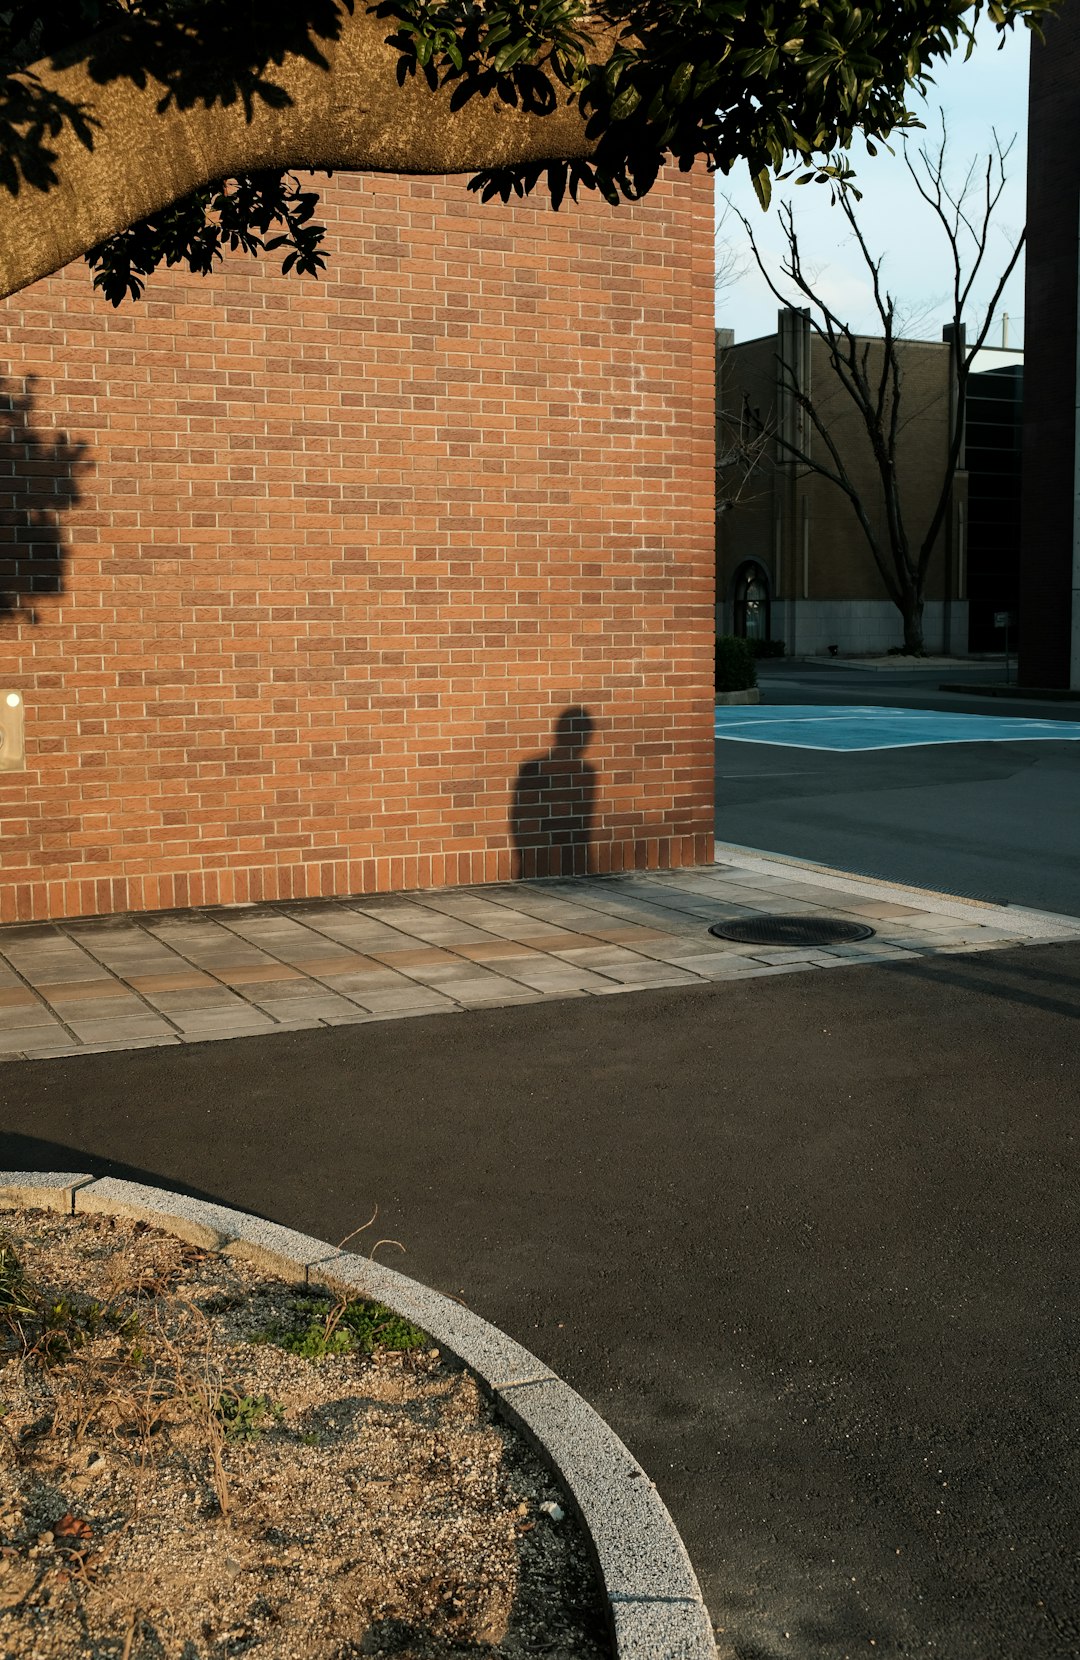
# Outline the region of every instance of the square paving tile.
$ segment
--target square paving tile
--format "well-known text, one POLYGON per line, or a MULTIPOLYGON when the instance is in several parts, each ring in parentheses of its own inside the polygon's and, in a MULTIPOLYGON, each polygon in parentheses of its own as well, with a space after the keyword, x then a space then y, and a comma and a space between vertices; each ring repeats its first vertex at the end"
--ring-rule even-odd
POLYGON ((636 962, 607 967, 604 972, 611 978, 624 985, 654 985, 659 986, 691 983, 699 977, 687 970, 668 964, 640 960, 636 962))
POLYGON ((757 961, 765 963, 782 963, 812 960, 821 947, 780 947, 756 946, 752 948, 751 954, 757 961))
POLYGON ((168 948, 143 926, 120 933, 110 932, 84 931, 73 927, 68 929, 68 936, 87 953, 102 961, 152 959, 168 954, 168 948))
POLYGON ((666 966, 689 974, 694 980, 707 981, 731 978, 739 970, 732 967, 730 959, 725 956, 710 956, 704 957, 687 956, 679 959, 665 959, 666 966))
POLYGON ((228 986, 236 987, 257 985, 269 982, 281 982, 302 981, 304 976, 299 969, 274 962, 267 962, 242 965, 222 965, 215 970, 218 979, 228 986))
POLYGON ((97 1003, 110 999, 131 999, 132 993, 124 983, 110 976, 76 981, 41 981, 36 988, 41 996, 57 1006, 64 1004, 74 1005, 89 1002, 97 1003))
POLYGON ((150 1012, 124 1016, 120 1018, 85 1018, 81 1016, 74 1016, 68 1019, 68 1023, 77 1036, 85 1042, 111 1042, 140 1037, 175 1035, 175 1028, 159 1017, 150 1012))
POLYGON ((472 923, 428 906, 417 904, 398 907, 383 916, 392 916, 394 928, 406 936, 420 942, 438 945, 481 940, 485 937, 483 930, 472 923))
POLYGON ((573 936, 574 944, 560 948, 553 953, 560 960, 590 967, 605 972, 611 967, 646 960, 637 956, 634 952, 615 945, 609 945, 584 941, 580 936, 573 936))
POLYGON ((533 963, 545 961, 543 954, 519 941, 486 939, 481 943, 461 943, 455 947, 457 954, 470 961, 481 963, 511 960, 520 963, 533 963))
POLYGON ((219 1010, 242 1009, 249 1006, 249 1001, 224 985, 212 982, 185 990, 145 993, 145 1000, 162 1014, 171 1018, 182 1011, 219 1010))
POLYGON ((498 937, 517 939, 530 930, 538 934, 549 931, 544 923, 539 923, 524 910, 515 910, 488 900, 474 900, 470 898, 462 902, 451 895, 439 895, 439 907, 448 913, 470 923, 485 933, 498 937))
POLYGON ((56 983, 78 985, 88 982, 111 980, 111 976, 96 961, 83 957, 79 958, 55 958, 41 962, 15 961, 15 966, 23 980, 36 987, 56 983))
POLYGON ((314 1026, 331 1017, 343 1018, 354 1012, 360 1015, 367 1013, 345 999, 328 996, 311 996, 286 999, 258 998, 258 1008, 282 1022, 308 1022, 314 1026))
POLYGON ((272 964, 279 961, 278 955, 267 952, 228 935, 223 935, 222 939, 213 945, 208 945, 197 950, 190 950, 175 954, 175 960, 194 968, 217 974, 222 967, 235 968, 272 964))
POLYGON ((101 969, 129 982, 139 977, 153 977, 157 975, 188 971, 189 965, 174 953, 163 950, 152 956, 117 955, 99 959, 101 969))
POLYGON ((399 973, 388 965, 373 962, 362 969, 354 969, 342 974, 328 974, 320 977, 319 984, 335 991, 362 998, 370 991, 388 991, 409 989, 415 982, 407 976, 399 973))
POLYGON ((547 1000, 543 993, 519 986, 514 994, 510 994, 464 1000, 470 1009, 505 1007, 547 1000))
POLYGON ((183 957, 190 954, 189 948, 194 945, 217 944, 223 937, 228 938, 227 932, 214 924, 201 922, 194 918, 191 922, 179 918, 147 923, 147 934, 150 941, 183 957))
POLYGON ((605 977, 579 965, 535 957, 524 964, 507 965, 506 976, 546 995, 559 996, 599 989, 611 983, 605 977))
POLYGON ((0 1011, 22 1008, 36 1008, 41 1006, 41 1000, 35 992, 22 984, 17 983, 10 986, 0 986, 0 1011))
POLYGON ((374 959, 386 965, 404 970, 417 971, 441 968, 468 972, 468 963, 451 953, 428 946, 417 946, 391 952, 380 950, 372 953, 374 959))
POLYGON ((374 970, 380 969, 382 965, 373 961, 367 953, 341 951, 297 958, 294 966, 305 975, 321 980, 361 971, 368 967, 374 970))
POLYGON ((262 1011, 247 1004, 227 1010, 210 1009, 178 1011, 170 1017, 176 1026, 187 1036, 203 1032, 269 1030, 273 1029, 274 1021, 262 1011))
POLYGON ((482 979, 456 980, 445 984, 442 989, 455 1000, 470 1007, 497 1002, 501 1004, 516 1001, 531 1001, 543 995, 534 989, 504 977, 492 975, 482 979))
POLYGON ((67 1002, 58 999, 53 1010, 69 1025, 74 1029, 83 1024, 146 1016, 152 1019, 157 1018, 142 1000, 132 995, 116 996, 67 1002))
POLYGON ((387 1014, 409 1012, 440 1012, 455 1007, 452 996, 445 996, 433 989, 417 984, 408 992, 374 989, 359 995, 363 1007, 374 1013, 387 1014))
POLYGON ((314 928, 283 916, 272 922, 256 922, 249 925, 241 925, 225 930, 237 945, 246 945, 251 951, 264 951, 290 962, 297 952, 310 952, 320 945, 320 936, 314 928))
POLYGON ((682 933, 700 926, 699 918, 680 910, 673 910, 658 904, 644 904, 624 899, 614 898, 597 909, 588 931, 594 932, 603 927, 624 925, 645 930, 652 929, 666 933, 682 933))
POLYGON ((648 945, 673 938, 668 930, 629 922, 602 921, 598 919, 590 925, 589 931, 592 937, 609 943, 624 945, 635 950, 640 945, 648 945))
POLYGON ((537 932, 534 924, 531 928, 527 928, 515 937, 515 943, 526 946, 535 951, 550 954, 556 954, 568 949, 597 947, 601 943, 588 933, 574 932, 553 928, 544 932, 537 932))
POLYGON ((361 951, 367 951, 371 945, 383 943, 390 945, 407 943, 411 936, 389 925, 354 912, 336 913, 328 920, 321 920, 310 931, 319 939, 333 940, 361 951))
POLYGON ((270 983, 249 988, 248 1001, 261 1007, 272 1001, 279 1004, 295 1004, 314 1001, 323 1001, 331 1005, 339 1000, 336 990, 307 977, 289 981, 270 983))
POLYGON ((132 974, 129 983, 138 991, 144 995, 156 993, 183 992, 199 988, 213 988, 218 986, 218 981, 213 977, 201 971, 184 967, 173 971, 132 974))
POLYGON ((70 1043, 70 1036, 59 1022, 47 1024, 0 1029, 0 1056, 11 1056, 24 1052, 28 1052, 70 1043))
POLYGON ((44 1025, 56 1026, 57 1022, 55 1014, 46 1004, 36 1001, 15 1007, 0 1007, 0 1032, 44 1025))

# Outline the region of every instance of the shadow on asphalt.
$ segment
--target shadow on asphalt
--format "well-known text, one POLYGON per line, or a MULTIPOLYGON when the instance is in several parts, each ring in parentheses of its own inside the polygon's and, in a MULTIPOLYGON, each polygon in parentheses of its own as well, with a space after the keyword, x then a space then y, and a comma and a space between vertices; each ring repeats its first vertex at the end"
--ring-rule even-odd
POLYGON ((99 1157, 46 1139, 13 1132, 0 1131, 0 1169, 15 1172, 35 1172, 80 1173, 98 1177, 107 1177, 159 1187, 197 1200, 231 1207, 252 1215, 257 1214, 231 1200, 182 1181, 164 1177, 157 1173, 113 1159, 99 1157))
POLYGON ((917 975, 921 980, 927 976, 963 991, 1003 1000, 1011 1006, 1021 1005, 1070 1019, 1080 1019, 1080 976, 1019 962, 1011 951, 1007 961, 996 963, 992 954, 984 952, 972 957, 950 952, 946 956, 920 958, 910 963, 887 961, 880 964, 881 969, 902 978, 917 975), (1075 990, 1075 999, 1049 996, 1023 985, 1024 981, 1047 982, 1064 991, 1075 990))
POLYGON ((409 1245, 397 1268, 464 1301, 531 1349, 598 1409, 648 1470, 684 1537, 728 1660, 842 1660, 843 1655, 938 1655, 947 1660, 1061 1660, 1080 1653, 1080 1511, 1075 1389, 1080 1203, 1075 1081, 1080 943, 1063 943, 689 987, 207 1043, 0 1066, 0 1164, 134 1178, 246 1208, 324 1239, 342 1239, 379 1204, 380 1230, 409 1245))

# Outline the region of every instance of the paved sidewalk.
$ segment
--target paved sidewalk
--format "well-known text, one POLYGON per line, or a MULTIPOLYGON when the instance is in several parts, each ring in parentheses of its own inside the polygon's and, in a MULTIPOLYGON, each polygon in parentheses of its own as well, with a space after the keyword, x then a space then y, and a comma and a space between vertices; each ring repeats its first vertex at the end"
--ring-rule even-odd
POLYGON ((619 992, 825 969, 850 964, 1080 937, 1080 920, 964 901, 854 878, 752 850, 718 847, 718 864, 698 869, 319 901, 80 920, 0 929, 0 1059, 38 1058, 165 1045, 619 992), (709 924, 758 912, 814 912, 869 922, 876 937, 858 945, 796 950, 739 945, 710 936, 709 924))

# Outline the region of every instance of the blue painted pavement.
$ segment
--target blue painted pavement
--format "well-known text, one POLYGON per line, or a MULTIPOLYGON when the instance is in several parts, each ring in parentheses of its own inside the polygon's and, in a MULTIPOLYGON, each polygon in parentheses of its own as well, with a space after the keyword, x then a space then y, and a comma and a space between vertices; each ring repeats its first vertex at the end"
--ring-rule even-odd
POLYGON ((721 739, 819 750, 856 751, 955 743, 1080 740, 1080 722, 879 707, 783 705, 724 706, 715 709, 715 737, 721 739))

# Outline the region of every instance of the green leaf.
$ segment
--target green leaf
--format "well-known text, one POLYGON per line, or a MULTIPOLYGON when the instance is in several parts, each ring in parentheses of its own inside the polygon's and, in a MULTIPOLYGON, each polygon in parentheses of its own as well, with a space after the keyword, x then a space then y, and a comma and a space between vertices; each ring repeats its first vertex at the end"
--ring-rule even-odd
POLYGON ((672 102, 677 104, 685 101, 690 91, 695 71, 695 63, 686 60, 677 67, 668 84, 668 94, 672 102))
POLYGON ((534 50, 532 42, 526 39, 515 42, 503 47, 494 59, 494 66, 497 72, 501 73, 517 64, 534 50))

